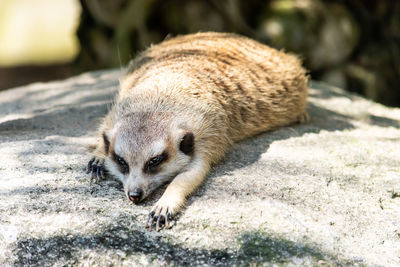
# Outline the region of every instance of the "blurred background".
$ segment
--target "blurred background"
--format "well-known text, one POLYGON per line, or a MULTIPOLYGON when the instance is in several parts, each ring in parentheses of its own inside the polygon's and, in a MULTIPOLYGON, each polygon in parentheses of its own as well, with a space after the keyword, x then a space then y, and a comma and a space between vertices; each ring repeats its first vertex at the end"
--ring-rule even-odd
POLYGON ((61 79, 86 71, 124 66, 137 53, 151 44, 160 42, 167 36, 203 31, 223 31, 239 33, 253 38, 274 47, 297 54, 302 58, 313 79, 322 80, 350 91, 356 92, 381 103, 392 106, 400 106, 400 1, 394 0, 329 0, 139 0, 0 0, 0 90, 33 82, 61 79))

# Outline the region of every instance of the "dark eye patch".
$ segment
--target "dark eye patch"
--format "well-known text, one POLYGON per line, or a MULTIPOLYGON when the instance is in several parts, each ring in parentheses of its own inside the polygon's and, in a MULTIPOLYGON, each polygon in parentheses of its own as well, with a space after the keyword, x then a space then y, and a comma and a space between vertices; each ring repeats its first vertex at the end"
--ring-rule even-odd
POLYGON ((129 166, 123 158, 119 156, 114 152, 112 154, 112 158, 117 164, 121 173, 126 174, 129 172, 129 166))
POLYGON ((149 173, 154 174, 159 170, 159 166, 168 159, 168 154, 165 152, 163 152, 163 153, 154 157, 153 157, 147 161, 144 165, 143 170, 145 173, 149 173))

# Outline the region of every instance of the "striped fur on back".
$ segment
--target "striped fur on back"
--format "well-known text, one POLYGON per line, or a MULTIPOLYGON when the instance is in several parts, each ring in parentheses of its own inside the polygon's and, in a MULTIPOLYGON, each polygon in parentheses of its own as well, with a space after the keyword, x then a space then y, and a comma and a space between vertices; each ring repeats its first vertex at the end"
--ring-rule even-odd
POLYGON ((133 88, 142 81, 152 78, 160 73, 183 74, 193 79, 193 86, 189 88, 176 88, 176 94, 185 98, 188 103, 192 100, 196 102, 203 101, 214 104, 224 112, 229 122, 229 134, 234 142, 260 132, 268 130, 297 121, 305 111, 307 92, 307 82, 306 71, 301 67, 301 63, 295 56, 289 55, 245 37, 228 33, 198 33, 190 35, 181 36, 165 41, 160 44, 152 46, 137 57, 129 66, 122 88, 126 90, 133 88))

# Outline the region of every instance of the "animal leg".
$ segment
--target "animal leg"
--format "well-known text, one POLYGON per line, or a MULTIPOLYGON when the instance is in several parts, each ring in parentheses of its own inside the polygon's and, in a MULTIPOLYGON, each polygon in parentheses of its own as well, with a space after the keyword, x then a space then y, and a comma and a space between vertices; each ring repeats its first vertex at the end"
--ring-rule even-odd
POLYGON ((170 219, 177 213, 178 213, 185 201, 187 196, 191 194, 204 180, 210 168, 210 164, 204 159, 197 158, 193 160, 189 168, 175 177, 173 181, 171 182, 162 196, 152 209, 145 226, 151 230, 154 223, 156 226, 156 231, 159 231, 161 224, 165 224, 165 228, 169 228, 170 219))

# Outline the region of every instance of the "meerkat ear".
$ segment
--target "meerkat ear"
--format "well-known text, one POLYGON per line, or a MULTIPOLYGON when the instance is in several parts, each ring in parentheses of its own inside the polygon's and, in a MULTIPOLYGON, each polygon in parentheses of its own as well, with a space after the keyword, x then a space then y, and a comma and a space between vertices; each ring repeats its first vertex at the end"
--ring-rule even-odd
POLYGON ((184 154, 188 155, 192 155, 194 151, 194 136, 192 132, 187 132, 189 133, 185 133, 185 134, 181 140, 179 147, 179 148, 184 154))

